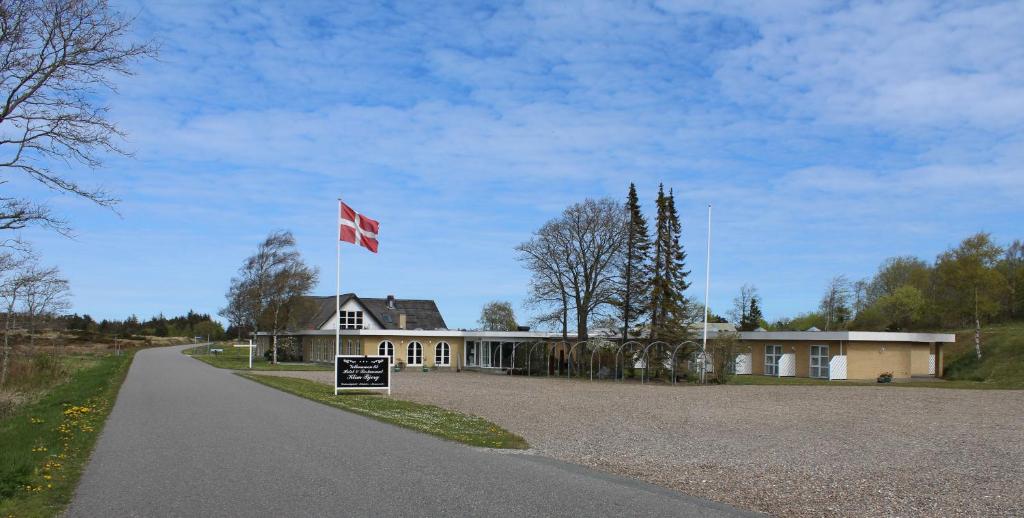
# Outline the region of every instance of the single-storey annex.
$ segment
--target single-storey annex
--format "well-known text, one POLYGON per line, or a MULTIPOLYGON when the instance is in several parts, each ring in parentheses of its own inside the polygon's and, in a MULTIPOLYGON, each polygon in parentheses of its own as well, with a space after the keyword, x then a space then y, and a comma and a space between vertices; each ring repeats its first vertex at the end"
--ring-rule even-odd
MULTIPOLYGON (((388 355, 392 362, 414 367, 512 372, 522 369, 524 353, 537 362, 534 350, 537 344, 546 343, 548 370, 564 368, 571 354, 577 365, 587 363, 587 358, 577 358, 580 350, 571 346, 576 336, 569 336, 569 343, 563 343, 561 334, 526 330, 510 331, 449 330, 434 300, 383 298, 363 298, 350 293, 341 296, 339 354, 388 355)), ((943 344, 955 342, 954 334, 844 331, 802 331, 770 332, 761 330, 737 333, 741 346, 736 362, 736 374, 860 380, 873 379, 885 372, 891 372, 895 378, 941 376, 943 372, 943 344)), ((335 296, 310 297, 312 309, 304 325, 280 335, 298 341, 303 361, 331 363, 335 360, 335 296)), ((256 342, 259 355, 272 344, 268 333, 258 333, 256 342)), ((727 325, 717 325, 709 329, 709 340, 731 328, 727 325)))

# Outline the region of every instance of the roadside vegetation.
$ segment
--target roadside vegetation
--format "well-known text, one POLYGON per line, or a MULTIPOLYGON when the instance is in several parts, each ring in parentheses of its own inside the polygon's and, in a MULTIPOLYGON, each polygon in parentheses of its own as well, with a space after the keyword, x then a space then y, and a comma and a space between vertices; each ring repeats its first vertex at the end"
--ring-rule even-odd
POLYGON ((303 379, 274 376, 263 376, 242 373, 241 376, 295 395, 392 424, 472 446, 501 449, 525 449, 529 446, 524 439, 485 419, 444 409, 436 406, 394 399, 379 394, 359 393, 347 393, 335 396, 332 388, 325 384, 303 379))
POLYGON ((974 347, 974 330, 965 330, 957 333, 957 343, 945 346, 945 379, 977 382, 999 387, 1024 389, 1024 321, 1006 324, 994 325, 982 329, 981 338, 983 345, 982 357, 978 359, 974 347))
MULTIPOLYGON (((230 343, 219 343, 208 347, 204 345, 186 349, 182 352, 217 368, 236 370, 249 370, 248 348, 235 347, 230 343), (223 349, 222 353, 210 353, 214 349, 223 349)), ((325 371, 332 370, 334 366, 310 363, 273 363, 257 356, 253 360, 252 370, 259 371, 325 371)))
POLYGON ((36 517, 58 515, 72 498, 76 485, 114 401, 134 354, 132 349, 121 355, 72 355, 61 357, 41 354, 12 361, 6 393, 21 394, 23 401, 0 418, 0 505, 0 516, 36 517))

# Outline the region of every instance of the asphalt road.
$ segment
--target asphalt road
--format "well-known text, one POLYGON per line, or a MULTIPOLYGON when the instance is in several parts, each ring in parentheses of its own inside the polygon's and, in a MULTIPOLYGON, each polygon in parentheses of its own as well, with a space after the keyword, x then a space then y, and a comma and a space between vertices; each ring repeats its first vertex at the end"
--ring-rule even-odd
POLYGON ((647 484, 532 455, 471 448, 368 419, 272 389, 184 356, 179 347, 139 351, 66 515, 76 517, 149 516, 492 516, 749 516, 743 511, 647 484))

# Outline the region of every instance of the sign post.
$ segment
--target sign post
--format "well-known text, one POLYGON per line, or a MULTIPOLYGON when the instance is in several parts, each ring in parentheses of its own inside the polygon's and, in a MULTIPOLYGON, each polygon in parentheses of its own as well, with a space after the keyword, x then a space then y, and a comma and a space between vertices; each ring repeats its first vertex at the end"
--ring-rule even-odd
POLYGON ((371 356, 355 355, 336 355, 335 368, 335 396, 342 390, 386 390, 390 396, 390 380, 389 357, 378 355, 371 356))

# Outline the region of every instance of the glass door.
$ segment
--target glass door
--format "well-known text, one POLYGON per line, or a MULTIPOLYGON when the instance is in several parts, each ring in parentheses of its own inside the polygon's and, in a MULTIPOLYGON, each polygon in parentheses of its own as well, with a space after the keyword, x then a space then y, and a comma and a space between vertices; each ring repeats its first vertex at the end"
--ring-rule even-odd
POLYGON ((810 377, 815 378, 829 378, 829 350, 827 345, 812 345, 810 351, 810 377))
POLYGON ((768 376, 778 376, 778 370, 779 360, 782 355, 782 347, 779 345, 766 345, 764 359, 765 363, 764 368, 764 374, 768 376))

